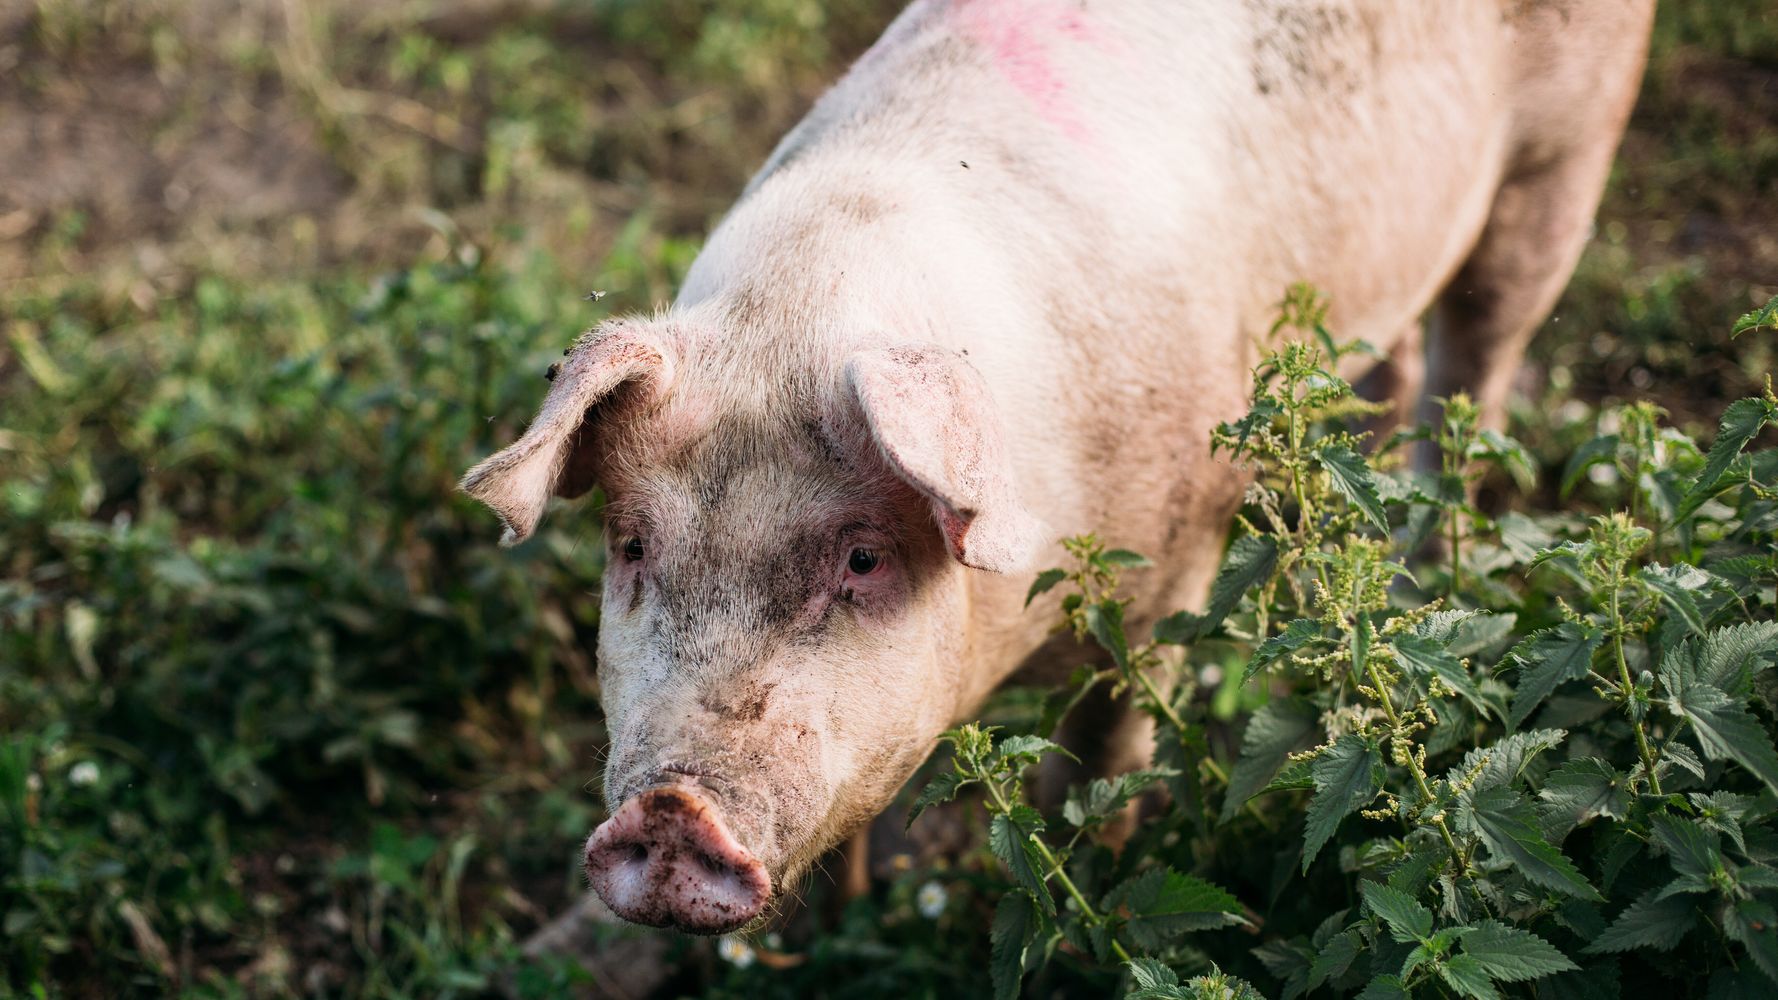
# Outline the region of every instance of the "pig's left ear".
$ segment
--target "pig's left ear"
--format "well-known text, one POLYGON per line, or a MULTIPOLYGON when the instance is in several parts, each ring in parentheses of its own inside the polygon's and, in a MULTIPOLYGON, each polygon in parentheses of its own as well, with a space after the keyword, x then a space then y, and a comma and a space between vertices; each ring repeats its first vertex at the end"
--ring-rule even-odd
POLYGON ((628 383, 642 383, 657 392, 673 379, 672 354, 655 338, 615 320, 584 336, 560 365, 551 368, 552 385, 530 427, 516 442, 468 470, 459 487, 495 511, 505 526, 500 544, 510 547, 532 535, 551 496, 575 497, 593 486, 589 455, 596 408, 628 383))
POLYGON ((959 353, 935 346, 902 346, 856 353, 846 363, 846 379, 858 401, 877 447, 894 472, 932 501, 936 517, 953 555, 964 565, 996 572, 1014 572, 1027 568, 1047 539, 1044 526, 1026 510, 1013 484, 996 408, 983 378, 959 353))

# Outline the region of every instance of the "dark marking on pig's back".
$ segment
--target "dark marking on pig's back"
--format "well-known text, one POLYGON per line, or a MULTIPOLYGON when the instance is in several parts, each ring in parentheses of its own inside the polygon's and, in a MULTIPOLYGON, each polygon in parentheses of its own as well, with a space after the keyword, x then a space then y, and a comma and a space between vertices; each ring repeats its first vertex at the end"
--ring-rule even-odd
POLYGON ((1345 6, 1314 5, 1274 0, 1250 0, 1254 31, 1250 68, 1256 91, 1265 96, 1292 90, 1299 92, 1318 91, 1343 97, 1357 90, 1371 74, 1381 48, 1380 25, 1371 13, 1356 14, 1345 6))

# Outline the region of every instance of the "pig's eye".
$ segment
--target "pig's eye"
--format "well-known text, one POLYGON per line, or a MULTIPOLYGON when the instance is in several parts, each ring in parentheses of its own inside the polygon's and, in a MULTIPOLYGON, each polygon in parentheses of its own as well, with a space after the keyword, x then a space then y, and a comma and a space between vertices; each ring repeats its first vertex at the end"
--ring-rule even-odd
POLYGON ((881 562, 881 557, 876 551, 866 548, 855 548, 850 551, 848 562, 848 569, 854 574, 861 576, 869 574, 878 568, 881 562))
POLYGON ((644 556, 645 552, 642 540, 638 537, 632 536, 623 543, 622 550, 623 555, 626 560, 632 562, 640 561, 644 556))

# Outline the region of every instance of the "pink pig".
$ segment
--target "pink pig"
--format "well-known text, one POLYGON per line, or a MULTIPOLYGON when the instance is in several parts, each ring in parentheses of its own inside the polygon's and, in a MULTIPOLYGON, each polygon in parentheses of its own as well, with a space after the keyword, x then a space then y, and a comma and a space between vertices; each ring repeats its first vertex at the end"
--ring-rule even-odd
MULTIPOLYGON (((1244 478, 1209 454, 1209 429, 1243 412, 1249 372, 1286 285, 1310 280, 1331 298, 1331 328, 1395 352, 1383 375, 1403 408, 1420 398, 1420 315, 1433 309, 1427 389, 1471 391, 1496 423, 1525 343, 1557 298, 1579 255, 1640 76, 1653 0, 920 0, 786 138, 703 249, 670 311, 608 322, 579 341, 522 438, 469 471, 463 487, 502 517, 509 544, 530 536, 550 499, 604 487, 610 552, 597 659, 612 741, 604 788, 613 812, 585 847, 591 885, 618 915, 637 922, 713 934, 752 923, 819 856, 885 807, 951 723, 969 717, 1010 674, 1068 667, 1080 654, 1047 634, 1053 608, 1021 608, 1032 569, 1062 561, 1056 539, 1092 529, 1153 557, 1156 569, 1132 576, 1134 626, 1202 600, 1244 478)), ((1107 772, 1141 765, 1150 749, 1142 720, 1102 701, 1075 713, 1073 745, 1093 747, 1107 772)))

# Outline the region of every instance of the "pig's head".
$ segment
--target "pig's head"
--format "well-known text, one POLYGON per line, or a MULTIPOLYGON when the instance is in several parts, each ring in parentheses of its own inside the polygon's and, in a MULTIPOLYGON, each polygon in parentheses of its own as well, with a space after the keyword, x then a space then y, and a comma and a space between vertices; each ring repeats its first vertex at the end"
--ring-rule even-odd
POLYGON ((957 711, 970 572, 1021 570, 1044 538, 1012 487, 997 418, 981 376, 957 353, 926 345, 863 349, 789 362, 735 340, 693 335, 677 320, 608 322, 569 352, 535 421, 517 442, 469 471, 463 488, 501 515, 509 545, 530 536, 549 499, 603 486, 609 551, 599 641, 599 675, 612 741, 604 785, 611 816, 586 844, 586 868, 592 885, 617 914, 636 922, 712 934, 750 924, 818 855, 883 809, 957 711))

